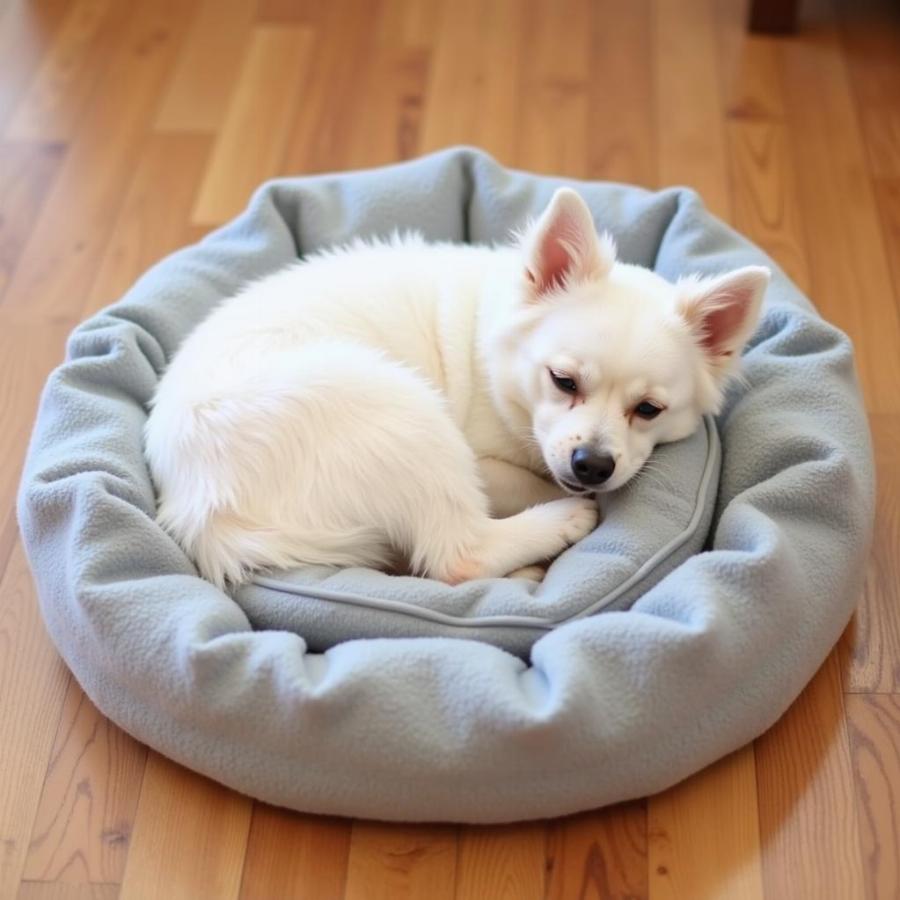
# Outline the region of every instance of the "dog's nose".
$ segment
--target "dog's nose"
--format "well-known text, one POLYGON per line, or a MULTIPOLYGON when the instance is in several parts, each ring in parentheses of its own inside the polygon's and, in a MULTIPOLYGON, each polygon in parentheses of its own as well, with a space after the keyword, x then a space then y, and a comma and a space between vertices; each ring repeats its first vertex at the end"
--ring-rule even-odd
POLYGON ((579 446, 574 449, 571 458, 571 466, 575 476, 582 485, 596 486, 605 482, 612 476, 615 469, 615 461, 609 453, 598 452, 587 446, 579 446))

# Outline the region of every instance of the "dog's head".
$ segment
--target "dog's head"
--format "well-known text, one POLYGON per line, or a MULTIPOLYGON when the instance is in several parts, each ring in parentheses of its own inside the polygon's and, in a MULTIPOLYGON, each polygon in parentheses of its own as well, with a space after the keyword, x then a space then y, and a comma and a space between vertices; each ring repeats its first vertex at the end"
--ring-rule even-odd
POLYGON ((530 416, 532 431, 553 478, 572 493, 615 490, 639 472, 656 444, 683 439, 698 427, 702 414, 719 410, 727 380, 735 374, 743 345, 755 329, 770 271, 761 267, 747 267, 712 278, 687 277, 673 284, 647 269, 617 262, 615 245, 608 235, 598 236, 590 212, 577 192, 560 188, 542 216, 521 237, 521 276, 512 318, 505 321, 493 354, 494 387, 530 416))

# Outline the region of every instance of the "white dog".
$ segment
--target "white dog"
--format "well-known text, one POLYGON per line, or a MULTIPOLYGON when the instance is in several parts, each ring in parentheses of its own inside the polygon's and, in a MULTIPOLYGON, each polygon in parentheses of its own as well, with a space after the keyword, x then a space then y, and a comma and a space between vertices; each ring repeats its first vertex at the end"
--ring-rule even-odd
POLYGON ((160 383, 146 430, 146 453, 160 495, 159 521, 195 561, 202 575, 217 585, 240 583, 261 568, 314 564, 381 566, 400 556, 410 572, 451 582, 508 574, 554 556, 597 526, 595 493, 618 489, 639 471, 656 443, 683 439, 698 426, 702 413, 716 411, 745 341, 754 329, 769 276, 765 268, 748 267, 711 279, 687 278, 673 285, 647 269, 616 262, 613 240, 597 235, 589 210, 576 192, 560 188, 543 215, 508 248, 425 243, 419 236, 358 244, 302 261, 251 285, 216 309, 185 341, 160 383))

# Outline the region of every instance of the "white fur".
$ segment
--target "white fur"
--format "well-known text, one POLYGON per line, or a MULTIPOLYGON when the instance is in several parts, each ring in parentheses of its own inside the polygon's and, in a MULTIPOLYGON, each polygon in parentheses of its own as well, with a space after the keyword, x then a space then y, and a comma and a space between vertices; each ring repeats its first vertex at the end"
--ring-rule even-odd
POLYGON ((587 444, 613 455, 616 473, 597 490, 618 488, 639 470, 655 443, 682 438, 695 429, 702 413, 716 409, 743 342, 755 324, 768 272, 749 268, 710 282, 694 280, 674 286, 647 270, 616 262, 613 241, 597 237, 588 210, 575 192, 560 190, 543 216, 512 246, 500 248, 429 244, 415 236, 352 245, 297 264, 251 285, 224 303, 187 338, 161 381, 146 428, 146 453, 160 496, 158 520, 193 558, 202 574, 217 585, 240 583, 258 569, 310 563, 385 566, 400 555, 412 572, 454 582, 511 573, 552 557, 596 527, 597 509, 588 488, 561 489, 557 482, 574 482, 570 461, 573 447, 587 444), (668 406, 652 423, 636 420, 632 407, 646 396, 668 406), (550 379, 549 367, 578 377, 579 396, 564 395, 550 379))

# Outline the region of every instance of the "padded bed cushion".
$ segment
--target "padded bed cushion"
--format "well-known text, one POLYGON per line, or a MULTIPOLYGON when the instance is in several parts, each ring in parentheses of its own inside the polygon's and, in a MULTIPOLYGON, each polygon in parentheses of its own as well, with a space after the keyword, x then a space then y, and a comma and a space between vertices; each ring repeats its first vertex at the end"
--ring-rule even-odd
POLYGON ((82 324, 70 338, 66 362, 51 375, 43 396, 19 497, 19 519, 50 635, 86 692, 105 714, 143 742, 190 767, 264 801, 308 811, 395 820, 505 821, 567 813, 661 790, 755 737, 778 718, 820 665, 849 618, 861 580, 873 522, 872 456, 847 338, 827 323, 764 254, 707 213, 691 190, 648 191, 610 184, 578 184, 599 225, 614 232, 623 259, 651 266, 668 278, 762 262, 776 269, 761 323, 745 356, 746 385, 733 392, 717 424, 722 448, 717 498, 718 439, 710 422, 687 442, 657 451, 681 475, 674 486, 644 478, 611 503, 606 524, 556 562, 540 587, 489 581, 456 589, 358 570, 269 574, 231 598, 199 579, 187 557, 154 523, 155 498, 140 446, 147 401, 179 342, 219 299, 302 254, 356 237, 413 228, 436 240, 496 241, 543 208, 560 180, 507 171, 478 151, 462 148, 376 171, 275 181, 262 187, 236 222, 157 265, 118 303, 82 324), (644 515, 664 508, 669 497, 672 521, 631 546, 644 515), (438 617, 409 608, 426 599, 438 617))

